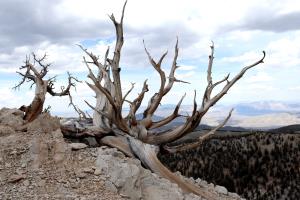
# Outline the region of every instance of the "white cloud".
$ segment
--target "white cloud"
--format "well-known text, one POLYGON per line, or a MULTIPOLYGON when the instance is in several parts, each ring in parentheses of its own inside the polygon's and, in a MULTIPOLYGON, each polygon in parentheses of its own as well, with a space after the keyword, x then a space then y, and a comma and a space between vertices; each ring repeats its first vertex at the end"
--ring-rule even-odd
POLYGON ((262 57, 262 54, 258 52, 251 51, 249 52, 243 53, 242 55, 226 57, 221 58, 220 61, 220 62, 227 63, 242 63, 242 65, 248 65, 253 63, 262 57))
POLYGON ((295 91, 300 91, 300 86, 294 86, 296 87, 292 87, 288 88, 288 90, 295 91))
POLYGON ((32 97, 33 99, 32 92, 28 91, 26 92, 19 90, 15 91, 5 85, 4 84, 1 88, 0 86, 0 94, 1 98, 0 99, 0 103, 1 107, 19 107, 23 105, 24 104, 28 104, 31 100, 32 97))
MULTIPOLYGON (((289 95, 278 86, 278 80, 286 80, 284 86, 289 91, 298 91, 296 76, 287 79, 287 72, 278 73, 281 69, 288 70, 300 67, 300 32, 295 31, 279 34, 275 33, 267 34, 262 30, 254 31, 235 29, 230 32, 225 27, 232 25, 238 25, 247 20, 247 16, 258 15, 262 12, 273 14, 289 13, 298 10, 297 1, 239 1, 235 0, 223 1, 207 1, 189 0, 185 1, 169 0, 163 1, 155 0, 151 1, 129 0, 127 7, 124 22, 125 43, 123 49, 121 62, 124 91, 128 89, 131 82, 137 82, 130 98, 134 97, 140 90, 144 79, 149 78, 149 84, 150 90, 146 97, 150 97, 159 84, 157 73, 153 72, 143 48, 142 39, 145 39, 147 47, 153 57, 158 59, 167 49, 169 53, 163 65, 167 74, 173 59, 176 36, 179 37, 179 50, 178 65, 183 66, 177 70, 177 78, 189 81, 192 85, 174 86, 174 95, 169 95, 164 102, 176 103, 183 93, 195 89, 201 94, 201 86, 205 87, 205 80, 206 76, 203 72, 206 68, 209 51, 210 39, 214 40, 216 49, 216 67, 214 71, 215 79, 224 77, 225 71, 236 73, 237 68, 221 68, 217 65, 231 65, 236 62, 237 66, 250 64, 262 57, 260 50, 266 49, 267 55, 264 64, 252 70, 229 93, 224 99, 230 101, 241 101, 253 98, 264 99, 276 98, 293 100, 298 95, 289 95), (135 73, 131 74, 134 69, 135 73)), ((103 59, 107 46, 110 46, 110 55, 113 56, 114 28, 106 14, 114 13, 119 18, 124 1, 116 0, 109 1, 103 0, 63 0, 58 4, 47 2, 40 9, 39 4, 35 7, 28 6, 28 11, 31 15, 32 22, 35 27, 33 37, 30 30, 25 29, 18 23, 9 24, 15 34, 10 34, 0 31, 0 46, 5 46, 6 42, 10 41, 10 50, 2 49, 0 53, 0 77, 13 73, 22 65, 26 55, 33 51, 41 54, 45 52, 49 55, 48 60, 52 65, 48 75, 65 74, 67 70, 72 73, 81 72, 86 75, 87 70, 82 61, 83 52, 74 44, 87 40, 100 41, 95 45, 87 45, 88 49, 103 59), (47 3, 51 4, 48 12, 39 12, 47 3), (56 14, 52 19, 47 18, 49 13, 56 14), (24 31, 30 35, 30 40, 24 35, 24 31), (49 24, 48 28, 43 25, 49 24)), ((80 105, 84 107, 83 99, 88 98, 93 101, 93 94, 86 85, 78 85, 78 94, 74 94, 80 105)), ((57 104, 57 98, 50 97, 49 102, 57 106, 57 110, 63 109, 68 104, 67 100, 60 100, 57 104)), ((13 18, 19 12, 9 12, 8 18, 13 18)), ((186 97, 186 102, 191 103, 192 94, 186 97)), ((11 103, 5 97, 5 105, 11 103)), ((26 98, 31 99, 30 93, 26 98)), ((17 10, 23 8, 12 7, 17 10)), ((16 96, 13 92, 11 95, 16 96)))
POLYGON ((180 65, 180 68, 179 66, 178 71, 189 71, 197 69, 196 68, 196 66, 186 65, 180 65))
POLYGON ((270 42, 266 49, 268 56, 265 62, 267 66, 272 67, 286 68, 295 67, 299 67, 300 65, 300 32, 298 32, 289 37, 287 36, 277 40, 273 41, 270 42))
POLYGON ((250 83, 256 83, 269 82, 273 80, 274 80, 271 75, 265 72, 259 71, 259 72, 252 76, 247 78, 245 82, 250 83))
POLYGON ((181 73, 176 75, 177 79, 181 80, 185 80, 188 81, 190 77, 192 77, 197 73, 194 71, 189 71, 185 73, 181 73))

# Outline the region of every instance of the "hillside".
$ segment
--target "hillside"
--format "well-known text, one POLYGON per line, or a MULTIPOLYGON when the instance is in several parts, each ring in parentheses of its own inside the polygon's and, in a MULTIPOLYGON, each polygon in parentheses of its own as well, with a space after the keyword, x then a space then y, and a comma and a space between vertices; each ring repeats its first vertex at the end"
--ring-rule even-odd
POLYGON ((291 125, 282 127, 275 129, 270 130, 271 132, 282 133, 300 133, 300 124, 293 124, 295 125, 291 125))
POLYGON ((161 161, 174 171, 179 171, 186 176, 196 178, 204 179, 215 184, 225 186, 230 192, 235 192, 248 199, 274 200, 279 199, 292 199, 290 200, 300 199, 300 134, 288 134, 282 133, 280 134, 261 132, 256 133, 232 134, 233 133, 222 134, 218 134, 210 140, 203 143, 203 145, 197 148, 179 153, 160 155, 161 161))

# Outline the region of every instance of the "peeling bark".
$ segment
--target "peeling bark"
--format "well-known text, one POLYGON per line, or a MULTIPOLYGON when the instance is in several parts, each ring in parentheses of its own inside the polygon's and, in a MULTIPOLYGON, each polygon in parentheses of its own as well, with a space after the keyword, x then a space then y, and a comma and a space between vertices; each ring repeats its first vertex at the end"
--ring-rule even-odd
POLYGON ((24 120, 27 120, 25 121, 30 122, 37 118, 42 112, 43 110, 43 106, 45 101, 45 97, 47 92, 47 87, 48 81, 44 81, 37 79, 36 82, 35 96, 32 102, 25 110, 24 120))
MULTIPOLYGON (((100 92, 96 93, 96 104, 95 109, 106 113, 110 115, 113 111, 111 104, 109 104, 109 102, 103 93, 98 93, 100 92)), ((93 117, 93 124, 94 126, 111 128, 112 126, 111 122, 105 117, 98 112, 94 112, 93 117)), ((107 79, 105 82, 104 88, 106 88, 111 94, 115 94, 114 87, 107 79)))

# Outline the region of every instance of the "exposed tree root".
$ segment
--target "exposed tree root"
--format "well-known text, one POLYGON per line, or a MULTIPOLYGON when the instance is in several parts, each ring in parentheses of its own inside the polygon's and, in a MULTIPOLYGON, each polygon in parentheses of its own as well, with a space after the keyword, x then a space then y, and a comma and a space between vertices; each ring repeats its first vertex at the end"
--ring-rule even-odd
POLYGON ((167 168, 161 163, 157 157, 157 151, 158 147, 153 145, 146 144, 138 140, 131 137, 129 137, 129 143, 131 148, 133 152, 141 161, 148 168, 153 172, 173 182, 178 184, 178 186, 186 192, 194 193, 195 194, 210 200, 217 200, 217 196, 215 194, 211 193, 208 192, 201 188, 196 186, 196 185, 186 181, 176 175, 167 168))

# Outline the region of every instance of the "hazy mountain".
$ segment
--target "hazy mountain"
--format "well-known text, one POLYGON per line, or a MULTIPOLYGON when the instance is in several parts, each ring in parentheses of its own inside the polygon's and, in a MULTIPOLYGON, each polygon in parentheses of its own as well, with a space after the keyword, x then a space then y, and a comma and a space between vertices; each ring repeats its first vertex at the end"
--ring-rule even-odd
MULTIPOLYGON (((228 127, 231 127, 231 130, 236 129, 240 129, 239 127, 254 129, 272 129, 290 125, 295 124, 300 124, 300 103, 291 103, 272 101, 264 101, 262 102, 256 102, 242 103, 227 105, 218 104, 211 108, 209 112, 205 116, 202 120, 201 124, 206 124, 210 126, 217 126, 228 114, 231 108, 235 108, 231 118, 227 124, 228 127)), ((155 111, 154 121, 158 121, 169 115, 173 112, 176 105, 168 104, 164 104, 160 106, 156 112, 155 111)), ((192 112, 193 106, 191 105, 182 105, 180 109, 180 114, 184 115, 188 115, 192 112)), ((171 128, 181 124, 185 121, 185 117, 179 117, 172 122, 167 128, 171 128)), ((53 114, 64 117, 77 116, 76 113, 67 113, 63 112, 53 114)), ((142 106, 138 112, 137 118, 140 119, 142 118, 142 111, 146 108, 142 106)), ((129 108, 123 108, 124 115, 128 114, 129 108)))
POLYGON ((262 102, 257 102, 245 103, 233 105, 235 109, 236 112, 243 115, 252 116, 262 115, 266 114, 283 113, 293 113, 298 115, 296 116, 299 116, 300 108, 300 103, 289 103, 270 101, 264 101, 262 102))
POLYGON ((272 132, 287 133, 300 133, 300 124, 296 124, 292 125, 286 126, 271 130, 272 132))
MULTIPOLYGON (((152 117, 153 121, 159 121, 165 118, 160 116, 154 115, 152 117)), ((138 120, 143 119, 143 113, 140 113, 136 115, 136 119, 138 120)))
MULTIPOLYGON (((211 108, 211 109, 203 119, 202 122, 203 124, 207 124, 211 126, 215 126, 221 122, 227 115, 230 109, 234 107, 234 112, 230 120, 227 125, 233 130, 232 126, 233 127, 240 127, 254 129, 269 129, 276 128, 293 124, 300 124, 300 104, 294 103, 290 103, 270 101, 266 101, 262 102, 257 102, 243 103, 231 105, 217 105, 211 108)), ((173 112, 175 105, 166 104, 168 105, 161 105, 155 115, 162 116, 166 116, 173 112)), ((183 105, 180 110, 180 114, 186 115, 192 111, 192 105, 183 105)), ((177 125, 184 122, 184 118, 179 118, 174 120, 171 126, 177 125)))

